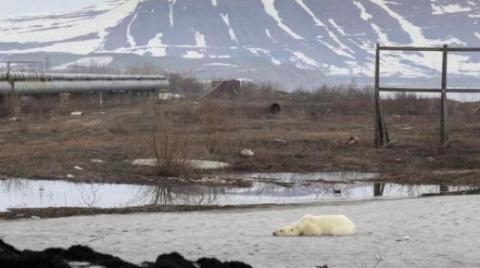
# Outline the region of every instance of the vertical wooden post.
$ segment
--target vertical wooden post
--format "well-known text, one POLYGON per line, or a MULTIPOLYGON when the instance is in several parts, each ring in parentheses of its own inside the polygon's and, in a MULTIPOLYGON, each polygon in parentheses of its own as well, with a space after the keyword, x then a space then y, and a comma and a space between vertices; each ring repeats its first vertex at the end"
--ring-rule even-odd
POLYGON ((448 50, 448 46, 444 44, 443 49, 442 72, 441 96, 441 104, 440 111, 441 115, 440 126, 440 147, 443 148, 448 146, 449 140, 448 134, 447 109, 447 97, 446 93, 447 89, 447 84, 448 50))
POLYGON ((374 197, 383 196, 385 185, 385 183, 374 183, 374 197))
POLYGON ((99 104, 102 109, 103 107, 103 92, 100 91, 99 94, 99 104))
POLYGON ((374 87, 375 93, 374 91, 375 105, 375 137, 375 146, 378 147, 382 145, 381 138, 381 128, 380 123, 379 98, 379 72, 380 58, 379 60, 380 54, 379 45, 377 42, 376 48, 375 69, 375 83, 374 87))
POLYGON ((375 100, 375 146, 378 147, 383 146, 389 143, 389 139, 388 130, 387 130, 384 122, 380 105, 380 47, 377 42, 376 48, 375 69, 375 92, 374 94, 375 100))

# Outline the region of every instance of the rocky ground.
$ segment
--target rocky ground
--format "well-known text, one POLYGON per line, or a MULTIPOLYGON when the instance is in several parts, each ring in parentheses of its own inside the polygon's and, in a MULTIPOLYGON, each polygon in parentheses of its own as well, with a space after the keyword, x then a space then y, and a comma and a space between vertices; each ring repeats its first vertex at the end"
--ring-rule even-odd
POLYGON ((478 225, 480 218, 480 207, 477 196, 467 196, 451 196, 398 200, 340 203, 310 206, 274 207, 258 209, 222 211, 218 210, 199 212, 89 216, 38 220, 0 221, 0 238, 20 249, 42 250, 49 247, 68 247, 75 244, 86 245, 98 251, 115 255, 136 265, 145 260, 153 260, 159 252, 177 251, 188 259, 195 259, 205 256, 228 260, 240 260, 259 268, 282 267, 316 267, 326 265, 330 267, 480 267, 480 229, 478 225), (356 223, 358 230, 357 235, 345 237, 272 237, 272 230, 295 220, 305 214, 345 214, 356 223))

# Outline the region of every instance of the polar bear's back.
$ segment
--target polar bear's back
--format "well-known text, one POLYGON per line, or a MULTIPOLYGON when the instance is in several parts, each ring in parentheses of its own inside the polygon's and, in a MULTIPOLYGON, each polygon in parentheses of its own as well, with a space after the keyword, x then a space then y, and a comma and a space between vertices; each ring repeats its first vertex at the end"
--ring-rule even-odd
MULTIPOLYGON (((312 215, 305 215, 300 219, 298 223, 308 229, 308 226, 313 226, 318 227, 321 231, 321 235, 348 235, 356 233, 356 227, 354 223, 347 217, 343 215, 320 215, 316 216, 312 215)), ((308 234, 308 230, 304 230, 307 232, 308 234)))

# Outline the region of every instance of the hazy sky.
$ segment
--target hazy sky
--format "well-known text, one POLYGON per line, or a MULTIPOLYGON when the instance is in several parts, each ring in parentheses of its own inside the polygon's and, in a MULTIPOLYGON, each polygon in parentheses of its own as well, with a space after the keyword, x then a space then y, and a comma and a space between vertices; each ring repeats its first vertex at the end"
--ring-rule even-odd
POLYGON ((91 5, 96 3, 100 3, 106 0, 0 0, 0 18, 4 18, 11 15, 15 15, 25 13, 33 13, 51 11, 66 10, 70 10, 91 5))

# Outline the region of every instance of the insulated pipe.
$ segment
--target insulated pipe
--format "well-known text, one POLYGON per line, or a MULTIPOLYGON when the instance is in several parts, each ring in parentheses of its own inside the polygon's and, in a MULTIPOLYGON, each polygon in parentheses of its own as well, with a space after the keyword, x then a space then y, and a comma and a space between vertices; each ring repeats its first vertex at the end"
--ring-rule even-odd
POLYGON ((139 80, 141 81, 146 80, 166 80, 165 76, 157 75, 115 75, 93 74, 82 74, 60 73, 39 73, 17 72, 11 72, 9 73, 0 73, 0 81, 34 81, 89 81, 106 80, 110 81, 139 80))
POLYGON ((169 85, 168 81, 164 80, 132 80, 114 81, 100 80, 98 81, 43 81, 45 82, 37 81, 23 81, 15 82, 13 88, 11 83, 6 81, 0 81, 0 95, 8 95, 12 94, 25 95, 38 95, 47 94, 70 93, 104 92, 127 91, 154 91, 169 85))

